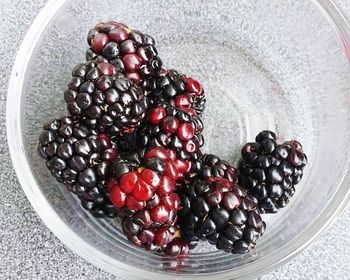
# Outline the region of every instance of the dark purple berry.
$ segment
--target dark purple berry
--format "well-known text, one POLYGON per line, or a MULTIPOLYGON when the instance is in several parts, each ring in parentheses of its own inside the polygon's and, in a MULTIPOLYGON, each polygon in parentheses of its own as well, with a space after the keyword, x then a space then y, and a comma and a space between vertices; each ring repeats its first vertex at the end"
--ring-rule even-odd
MULTIPOLYGON (((110 163, 115 160, 117 156, 116 148, 111 144, 111 140, 106 135, 98 134, 97 130, 87 128, 84 124, 76 121, 71 117, 63 117, 63 118, 55 120, 45 125, 43 130, 39 137, 39 144, 38 149, 42 157, 46 159, 48 168, 52 174, 59 182, 63 182, 69 190, 76 194, 80 200, 83 208, 91 212, 95 217, 112 217, 116 215, 116 210, 111 203, 108 197, 105 182, 106 178, 110 175, 110 163), (110 144, 106 145, 107 141, 110 144)), ((86 72, 86 68, 82 67, 73 69, 73 72, 82 76, 86 72)))
POLYGON ((279 144, 276 141, 276 134, 270 131, 262 131, 257 135, 255 143, 246 143, 242 149, 242 158, 239 163, 239 184, 244 187, 259 200, 259 207, 263 212, 272 213, 277 212, 279 208, 285 207, 294 193, 294 186, 299 183, 303 174, 303 169, 307 162, 307 158, 303 151, 301 144, 295 140, 279 144))

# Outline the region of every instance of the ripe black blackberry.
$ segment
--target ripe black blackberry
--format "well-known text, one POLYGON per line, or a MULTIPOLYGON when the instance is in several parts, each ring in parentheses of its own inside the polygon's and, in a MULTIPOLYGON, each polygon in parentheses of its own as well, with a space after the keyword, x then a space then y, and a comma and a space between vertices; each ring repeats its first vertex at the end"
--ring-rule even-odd
POLYGON ((72 78, 68 85, 68 89, 65 92, 65 100, 67 104, 67 111, 74 117, 82 120, 91 126, 115 136, 122 136, 134 132, 144 118, 148 105, 148 100, 143 90, 119 73, 118 74, 114 66, 108 63, 97 63, 90 61, 83 64, 79 64, 72 70, 72 78))
POLYGON ((202 162, 203 168, 202 166, 200 177, 204 180, 206 180, 212 178, 220 177, 228 180, 232 182, 236 182, 237 178, 237 171, 235 167, 226 161, 220 159, 220 158, 213 154, 205 154, 203 157, 202 162))
POLYGON ((263 212, 269 213, 273 213, 277 212, 279 208, 285 207, 295 192, 295 185, 299 183, 303 175, 303 170, 307 162, 307 158, 300 143, 295 140, 289 141, 279 144, 276 141, 276 134, 270 131, 263 131, 258 134, 254 143, 247 143, 242 149, 242 158, 239 163, 239 184, 244 187, 259 200, 259 206, 263 212))
POLYGON ((87 60, 92 60, 107 61, 114 65, 118 72, 125 73, 126 77, 135 83, 141 82, 153 76, 161 69, 162 63, 155 46, 155 40, 150 36, 135 30, 130 29, 124 24, 113 21, 98 23, 88 34, 87 41, 91 48, 87 51, 86 56, 87 60))
POLYGON ((96 132, 96 130, 90 129, 82 123, 75 121, 70 117, 62 117, 64 118, 54 120, 48 124, 44 125, 44 129, 39 136, 39 141, 38 150, 40 154, 46 161, 46 165, 56 180, 65 184, 69 190, 76 194, 80 200, 83 207, 97 217, 115 217, 116 211, 109 198, 106 188, 106 180, 110 174, 110 164, 117 159, 117 151, 114 145, 106 134, 96 132))
POLYGON ((211 244, 215 246, 220 250, 237 254, 242 254, 248 252, 255 247, 257 239, 263 234, 266 226, 261 217, 257 204, 257 200, 244 189, 223 178, 217 178, 210 181, 203 181, 199 180, 183 189, 180 194, 181 200, 181 208, 179 212, 179 224, 183 233, 183 237, 187 239, 191 249, 195 246, 199 239, 206 240, 211 244))
POLYGON ((199 116, 202 114, 205 108, 206 99, 204 91, 200 83, 193 79, 177 72, 174 69, 168 70, 163 69, 156 75, 152 78, 144 81, 143 86, 149 93, 149 97, 153 107, 163 103, 169 103, 173 106, 185 110, 194 109, 199 116))

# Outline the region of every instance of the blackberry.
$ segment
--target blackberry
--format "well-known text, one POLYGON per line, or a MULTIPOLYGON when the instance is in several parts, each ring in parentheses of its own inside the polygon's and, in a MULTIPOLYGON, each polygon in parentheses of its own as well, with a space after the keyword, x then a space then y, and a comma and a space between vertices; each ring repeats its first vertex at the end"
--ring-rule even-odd
POLYGON ((222 160, 218 157, 212 154, 205 154, 202 160, 202 164, 203 166, 201 170, 201 177, 204 181, 205 180, 215 177, 220 177, 228 180, 232 182, 236 182, 237 178, 237 171, 235 167, 226 161, 222 160))
MULTIPOLYGON (((118 208, 126 207, 130 210, 141 210, 147 207, 147 203, 157 194, 161 197, 170 195, 174 192, 176 185, 176 181, 188 170, 188 165, 184 162, 175 158, 173 153, 166 149, 157 147, 146 150, 142 156, 137 155, 132 158, 119 157, 117 161, 113 165, 113 174, 107 184, 111 199, 114 205, 118 208)), ((160 224, 165 223, 164 217, 160 217, 158 221, 156 212, 154 209, 154 221, 160 224)), ((170 209, 160 209, 162 213, 171 212, 170 209)))
POLYGON ((62 117, 64 118, 54 120, 45 125, 39 137, 39 141, 38 150, 40 154, 46 161, 46 165, 56 180, 65 184, 69 190, 76 194, 80 200, 83 207, 97 217, 102 217, 106 216, 111 217, 115 216, 116 210, 109 199, 105 183, 110 174, 110 165, 117 159, 117 150, 114 145, 106 134, 97 132, 96 130, 90 129, 82 123, 75 121, 70 117, 62 117))
POLYGON ((220 250, 237 254, 242 254, 248 252, 255 247, 257 239, 263 234, 266 226, 261 217, 257 204, 257 200, 244 189, 223 178, 216 178, 215 180, 209 181, 203 181, 199 180, 181 191, 181 208, 179 212, 179 224, 185 239, 187 235, 191 238, 188 242, 193 242, 193 237, 203 240, 207 240, 210 244, 214 245, 220 250))
POLYGON ((295 192, 295 185, 299 183, 303 175, 303 170, 307 162, 307 158, 303 151, 302 145, 296 140, 289 141, 279 144, 276 141, 276 134, 270 131, 261 131, 256 138, 256 142, 245 144, 241 151, 242 157, 239 163, 239 183, 253 194, 259 201, 259 206, 263 212, 269 213, 273 213, 277 212, 279 208, 285 207, 295 192))
POLYGON ((152 147, 157 146, 169 148, 177 153, 177 157, 184 160, 190 160, 193 155, 197 153, 199 149, 204 143, 204 139, 201 133, 203 129, 203 124, 200 118, 196 114, 192 115, 180 109, 178 109, 168 104, 164 103, 163 105, 152 108, 146 118, 146 123, 138 132, 138 136, 139 146, 144 147, 152 147))
POLYGON ((176 230, 175 223, 177 219, 177 212, 180 206, 180 200, 177 194, 174 192, 176 181, 180 175, 185 172, 183 164, 181 164, 174 158, 174 154, 164 148, 157 147, 138 153, 128 154, 128 158, 119 158, 115 163, 113 169, 115 174, 109 180, 107 184, 111 199, 114 205, 120 210, 119 214, 122 219, 122 224, 123 232, 127 235, 128 239, 136 245, 141 246, 149 250, 155 250, 162 251, 168 243, 174 239, 176 230))
POLYGON ((135 30, 130 29, 124 24, 113 21, 99 23, 92 29, 88 33, 87 41, 90 47, 86 54, 87 60, 92 60, 107 61, 114 65, 118 72, 125 73, 126 77, 136 84, 155 75, 161 69, 162 63, 155 46, 155 40, 150 36, 135 30))
POLYGON ((91 126, 97 128, 102 131, 105 131, 111 135, 123 135, 131 133, 139 126, 145 115, 148 105, 148 100, 143 90, 138 86, 134 84, 122 75, 118 74, 114 66, 108 63, 97 63, 90 61, 83 64, 79 64, 72 70, 72 78, 68 85, 68 89, 65 92, 65 100, 67 104, 67 109, 70 114, 76 118, 83 120, 91 126))
POLYGON ((190 183, 198 174, 201 169, 202 155, 200 148, 204 143, 204 139, 201 133, 203 129, 203 124, 200 118, 193 111, 193 115, 180 109, 175 108, 169 104, 165 103, 161 105, 153 108, 149 112, 144 125, 140 127, 137 133, 137 146, 142 147, 165 147, 175 152, 178 159, 184 160, 188 163, 189 167, 183 178, 177 182, 179 188, 185 183, 190 183))
POLYGON ((191 78, 181 74, 174 70, 165 70, 163 69, 156 75, 150 79, 144 81, 143 86, 149 93, 150 100, 154 107, 163 103, 169 103, 173 106, 184 110, 187 109, 194 109, 198 115, 202 114, 205 108, 206 99, 204 91, 199 82, 191 78))

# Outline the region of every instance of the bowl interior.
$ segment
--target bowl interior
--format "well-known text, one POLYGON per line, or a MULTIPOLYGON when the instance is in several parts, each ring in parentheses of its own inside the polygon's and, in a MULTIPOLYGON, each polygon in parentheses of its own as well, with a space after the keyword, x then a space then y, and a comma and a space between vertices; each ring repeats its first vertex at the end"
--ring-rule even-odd
MULTIPOLYGON (((248 268, 253 271, 274 266, 273 256, 292 247, 298 238, 313 239, 305 233, 317 218, 330 215, 324 211, 330 203, 338 203, 332 199, 339 190, 349 164, 350 117, 348 63, 336 33, 321 12, 313 2, 301 0, 271 1, 230 0, 154 1, 77 0, 68 2, 56 13, 41 35, 30 60, 23 83, 23 90, 20 94, 21 109, 20 120, 25 155, 37 184, 23 187, 28 188, 39 188, 52 208, 41 211, 54 211, 69 228, 80 237, 77 247, 88 243, 93 247, 96 263, 104 262, 109 266, 108 270, 117 274, 121 267, 130 265, 147 271, 139 278, 149 278, 152 271, 166 275, 177 273, 181 276, 211 275, 211 279, 223 277, 224 270, 234 277, 241 277, 248 268), (98 21, 105 21, 115 19, 155 37, 160 55, 166 68, 174 68, 199 80, 204 86, 207 96, 207 108, 204 116, 206 144, 203 151, 214 153, 225 159, 236 163, 239 158, 240 148, 245 142, 252 141, 259 130, 272 129, 285 140, 300 139, 310 160, 304 178, 289 206, 273 216, 265 216, 267 229, 253 253, 241 256, 226 254, 217 251, 212 247, 205 245, 193 252, 181 271, 173 271, 173 261, 135 248, 128 243, 118 229, 118 221, 99 220, 84 212, 73 196, 50 176, 36 150, 38 135, 44 121, 65 114, 63 93, 74 65, 85 60, 86 38, 87 31, 98 21)), ((69 239, 71 232, 65 232, 64 237, 69 239)))

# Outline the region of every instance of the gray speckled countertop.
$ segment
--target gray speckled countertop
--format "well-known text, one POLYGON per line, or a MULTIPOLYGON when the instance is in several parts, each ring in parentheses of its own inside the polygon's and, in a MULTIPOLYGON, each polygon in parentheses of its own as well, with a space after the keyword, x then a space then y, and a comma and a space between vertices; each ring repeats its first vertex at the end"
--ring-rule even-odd
MULTIPOLYGON (((0 279, 73 279, 77 280, 88 279, 118 279, 95 267, 73 253, 50 232, 37 216, 25 196, 17 180, 16 175, 12 167, 6 141, 5 112, 6 94, 11 68, 20 44, 28 28, 40 10, 45 4, 47 0, 14 0, 8 1, 2 0, 0 4, 1 25, 0 38, 0 51, 1 57, 0 70, 1 74, 0 79, 0 152, 1 156, 0 167, 0 279)), ((327 231, 312 245, 290 262, 277 270, 262 277, 263 280, 274 279, 350 279, 350 205, 348 205, 341 215, 327 231)), ((350 16, 350 4, 345 0, 338 0, 344 9, 350 16)))

